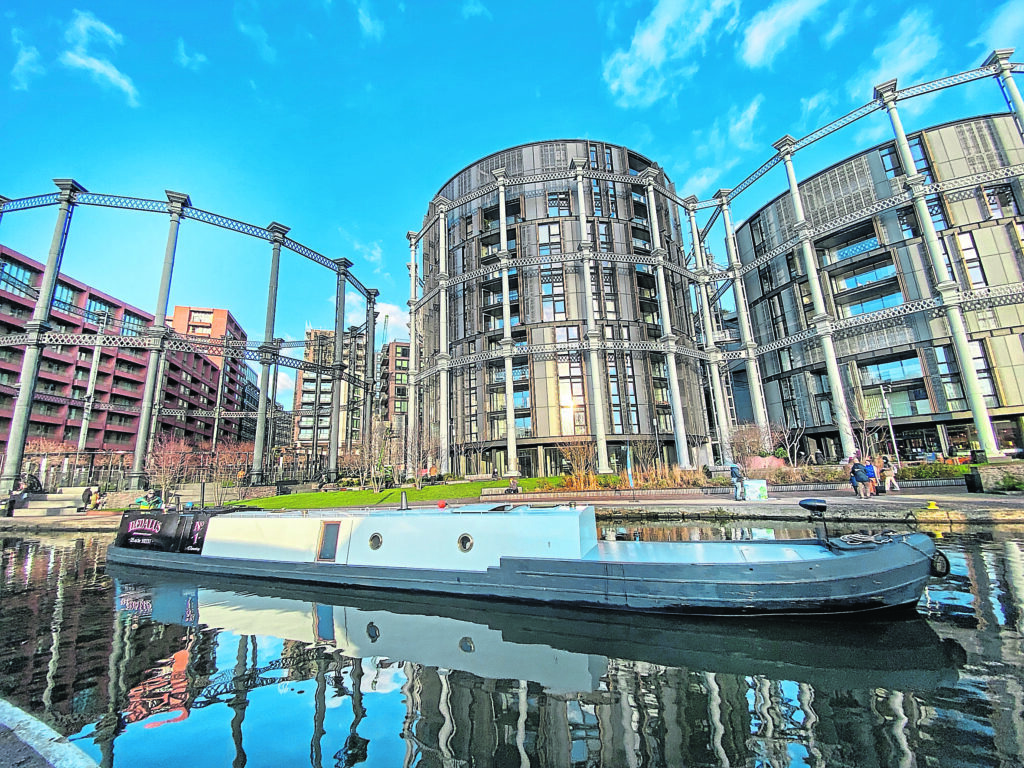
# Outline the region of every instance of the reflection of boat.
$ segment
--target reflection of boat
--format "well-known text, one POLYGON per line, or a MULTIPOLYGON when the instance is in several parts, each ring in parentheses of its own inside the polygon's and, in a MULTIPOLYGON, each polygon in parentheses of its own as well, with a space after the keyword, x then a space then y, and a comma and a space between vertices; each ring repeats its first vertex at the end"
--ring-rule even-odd
MULTIPOLYGON (((908 533, 834 539, 659 542, 598 540, 593 507, 479 504, 445 509, 290 512, 240 511, 221 515, 126 512, 108 556, 109 561, 153 568, 315 583, 655 612, 726 613, 846 613, 915 606, 921 596, 937 555, 932 540, 923 533, 908 533)), ((825 502, 815 502, 807 508, 820 512, 825 502)))
POLYGON ((691 618, 487 602, 471 599, 299 585, 205 576, 160 581, 144 569, 112 565, 107 570, 118 582, 118 604, 124 610, 151 616, 155 621, 205 626, 247 635, 265 635, 329 646, 352 658, 382 657, 469 672, 488 679, 529 679, 557 692, 594 691, 611 658, 694 670, 804 682, 826 691, 880 687, 895 690, 924 690, 955 683, 964 652, 954 641, 942 641, 922 617, 852 623, 828 620, 691 618))

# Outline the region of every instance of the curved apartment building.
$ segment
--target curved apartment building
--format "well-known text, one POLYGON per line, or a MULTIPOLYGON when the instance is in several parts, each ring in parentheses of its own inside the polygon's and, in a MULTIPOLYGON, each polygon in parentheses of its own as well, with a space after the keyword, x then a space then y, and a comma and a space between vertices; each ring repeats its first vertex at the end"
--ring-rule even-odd
MULTIPOLYGON (((751 215, 735 232, 769 420, 804 432, 808 456, 843 457, 839 407, 844 406, 856 447, 893 452, 892 438, 901 457, 916 458, 928 453, 955 454, 986 447, 975 423, 980 411, 986 412, 999 450, 1020 450, 1024 412, 1024 308, 1021 285, 1024 274, 1024 227, 1022 187, 1024 144, 1013 114, 973 117, 903 135, 901 126, 894 140, 852 156, 804 180, 751 215), (838 369, 830 377, 822 331, 829 332, 838 369), (962 322, 968 350, 957 352, 957 325, 962 322), (978 387, 972 408, 971 385, 978 387), (963 375, 966 366, 974 383, 963 375)), ((894 82, 875 89, 883 102, 895 89, 894 82)), ((791 140, 787 137, 775 145, 785 159, 791 140)))
POLYGON ((521 145, 489 156, 458 172, 432 200, 421 231, 409 233, 414 384, 409 401, 416 465, 436 464, 440 472, 539 475, 558 472, 563 461, 558 446, 581 440, 593 441, 600 473, 622 468, 630 441, 653 444, 664 460, 684 466, 709 462, 709 436, 691 303, 691 279, 673 185, 657 164, 625 147, 583 140, 561 140, 521 145))

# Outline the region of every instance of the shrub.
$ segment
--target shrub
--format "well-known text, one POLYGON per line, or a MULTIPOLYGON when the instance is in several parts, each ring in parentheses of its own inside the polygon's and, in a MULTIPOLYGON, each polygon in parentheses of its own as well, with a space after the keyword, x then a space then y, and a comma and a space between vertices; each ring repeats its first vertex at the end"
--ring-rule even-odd
POLYGON ((934 463, 921 464, 901 467, 897 475, 898 479, 933 479, 956 478, 962 477, 970 469, 965 465, 934 463))

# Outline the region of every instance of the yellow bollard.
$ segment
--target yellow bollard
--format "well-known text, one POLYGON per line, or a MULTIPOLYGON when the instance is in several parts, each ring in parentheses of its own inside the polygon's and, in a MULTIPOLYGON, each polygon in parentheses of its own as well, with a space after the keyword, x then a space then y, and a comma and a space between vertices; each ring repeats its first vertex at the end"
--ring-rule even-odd
POLYGON ((940 508, 939 507, 937 503, 933 501, 929 501, 927 505, 926 509, 931 510, 937 510, 940 508))

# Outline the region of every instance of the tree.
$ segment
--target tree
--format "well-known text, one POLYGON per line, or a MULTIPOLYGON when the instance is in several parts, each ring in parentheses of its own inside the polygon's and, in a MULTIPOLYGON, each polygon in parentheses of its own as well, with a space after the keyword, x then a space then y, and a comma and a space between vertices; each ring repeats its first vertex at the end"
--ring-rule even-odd
POLYGON ((785 427, 781 425, 777 424, 772 425, 773 434, 777 434, 777 445, 785 450, 789 461, 792 466, 797 466, 799 462, 799 450, 806 432, 806 428, 798 418, 795 426, 785 427))
POLYGON ((869 456, 873 454, 877 445, 877 437, 884 427, 884 421, 879 417, 880 401, 878 397, 867 397, 860 386, 856 385, 851 390, 848 400, 848 410, 854 437, 863 456, 869 456))
POLYGON ((175 437, 169 433, 161 432, 154 438, 146 464, 146 469, 151 488, 159 490, 161 497, 166 500, 171 489, 184 480, 188 470, 197 467, 199 463, 198 455, 191 444, 181 438, 175 437))
POLYGON ((596 488, 596 443, 589 436, 577 435, 568 435, 562 437, 556 445, 563 458, 571 466, 571 474, 569 483, 574 490, 588 490, 596 488))
POLYGON ((642 438, 633 441, 631 445, 633 458, 639 471, 645 473, 650 471, 655 468, 657 460, 657 445, 653 439, 642 438))
POLYGON ((422 488, 423 480, 430 468, 436 462, 439 443, 435 430, 428 430, 415 438, 410 449, 411 466, 407 469, 413 476, 417 489, 422 488))
POLYGON ((203 478, 211 482, 214 504, 224 504, 230 492, 236 499, 242 499, 242 490, 245 485, 244 481, 249 472, 254 446, 251 442, 246 443, 230 440, 220 440, 216 451, 209 454, 209 463, 203 478))

